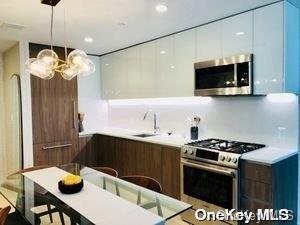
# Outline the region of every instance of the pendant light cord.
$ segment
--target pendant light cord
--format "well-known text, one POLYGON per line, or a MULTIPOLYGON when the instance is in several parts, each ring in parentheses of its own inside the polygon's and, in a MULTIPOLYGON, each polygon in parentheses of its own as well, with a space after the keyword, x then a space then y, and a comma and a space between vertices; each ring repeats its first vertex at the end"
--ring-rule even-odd
POLYGON ((51 9, 51 29, 50 33, 51 41, 51 50, 53 50, 53 18, 54 14, 53 16, 54 12, 52 2, 51 0, 51 6, 52 4, 51 9))
POLYGON ((66 39, 67 41, 66 36, 66 0, 64 0, 64 41, 65 55, 65 61, 67 61, 67 54, 68 56, 67 51, 67 43, 66 39))

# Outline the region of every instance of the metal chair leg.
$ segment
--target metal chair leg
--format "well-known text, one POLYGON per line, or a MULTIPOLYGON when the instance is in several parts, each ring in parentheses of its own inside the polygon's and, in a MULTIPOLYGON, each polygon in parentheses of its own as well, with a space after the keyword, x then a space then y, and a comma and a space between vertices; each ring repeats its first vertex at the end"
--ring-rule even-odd
POLYGON ((138 194, 137 203, 138 205, 141 204, 141 191, 139 189, 138 194))
POLYGON ((50 204, 47 204, 47 208, 50 213, 49 214, 50 222, 53 223, 53 217, 51 212, 49 211, 51 211, 51 207, 50 204))
POLYGON ((64 217, 62 212, 59 212, 59 214, 60 220, 62 225, 65 225, 64 217))
POLYGON ((120 192, 119 187, 117 182, 115 181, 116 195, 119 196, 120 196, 120 192))
POLYGON ((107 178, 103 177, 103 189, 106 190, 106 179, 107 178))
POLYGON ((158 197, 156 197, 156 201, 158 213, 159 216, 163 217, 163 214, 161 205, 160 201, 158 197))

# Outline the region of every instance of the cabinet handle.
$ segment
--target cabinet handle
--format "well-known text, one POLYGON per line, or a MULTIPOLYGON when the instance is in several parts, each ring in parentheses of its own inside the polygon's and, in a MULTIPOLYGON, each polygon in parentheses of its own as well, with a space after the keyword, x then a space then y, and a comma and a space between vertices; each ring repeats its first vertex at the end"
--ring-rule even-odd
POLYGON ((76 104, 75 100, 72 101, 73 105, 73 129, 76 129, 76 120, 75 116, 77 115, 75 115, 76 109, 76 104))
POLYGON ((43 150, 55 149, 56 148, 69 147, 73 145, 71 144, 65 144, 61 145, 58 145, 46 147, 43 147, 43 150))

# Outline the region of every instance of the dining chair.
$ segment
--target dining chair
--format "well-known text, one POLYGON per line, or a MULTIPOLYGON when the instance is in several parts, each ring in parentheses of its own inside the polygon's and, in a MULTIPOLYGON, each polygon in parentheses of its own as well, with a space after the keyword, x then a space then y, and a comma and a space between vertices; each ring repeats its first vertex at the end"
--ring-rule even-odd
MULTIPOLYGON (((150 177, 138 175, 132 175, 128 176, 125 176, 121 177, 121 179, 126 181, 137 185, 156 192, 158 193, 162 193, 162 187, 160 183, 155 179, 150 177)), ((137 204, 140 206, 146 209, 157 208, 159 217, 160 216, 163 217, 163 214, 161 204, 159 199, 156 195, 155 200, 156 201, 151 201, 143 203, 141 203, 141 191, 139 190, 138 189, 137 204)))
MULTIPOLYGON (((54 208, 51 207, 51 201, 47 198, 44 196, 48 193, 39 189, 38 187, 35 187, 35 191, 39 194, 36 195, 35 202, 35 207, 42 206, 44 206, 44 204, 47 208, 47 210, 39 213, 36 213, 36 216, 40 218, 41 217, 47 215, 49 215, 50 222, 53 223, 53 215, 51 214, 58 212, 61 222, 62 225, 65 225, 64 216, 63 218, 63 213, 54 206, 54 208)), ((23 169, 21 169, 7 176, 7 178, 8 180, 15 179, 16 176, 26 172, 36 171, 37 170, 49 168, 54 166, 52 165, 42 165, 40 166, 35 166, 23 169)), ((5 186, 9 189, 16 189, 15 187, 9 188, 10 187, 9 183, 8 185, 6 185, 5 184, 1 186, 5 186)), ((19 191, 17 191, 17 193, 22 193, 19 191)))
MULTIPOLYGON (((118 173, 115 169, 108 167, 92 167, 92 169, 93 169, 106 174, 114 177, 118 177, 118 173)), ((104 176, 103 178, 103 189, 106 190, 107 186, 106 178, 104 176)), ((116 182, 114 182, 115 184, 116 193, 119 197, 119 190, 118 186, 116 182)))
POLYGON ((14 179, 14 176, 17 175, 27 172, 35 171, 36 170, 49 168, 54 166, 52 165, 42 165, 40 166, 36 166, 30 167, 23 169, 21 169, 7 176, 7 179, 14 179))
POLYGON ((92 167, 92 169, 96 170, 103 173, 107 174, 114 177, 118 177, 118 173, 115 169, 108 167, 92 167))
POLYGON ((10 211, 11 207, 9 206, 8 206, 4 208, 0 208, 0 225, 5 225, 5 222, 7 218, 8 214, 10 211))

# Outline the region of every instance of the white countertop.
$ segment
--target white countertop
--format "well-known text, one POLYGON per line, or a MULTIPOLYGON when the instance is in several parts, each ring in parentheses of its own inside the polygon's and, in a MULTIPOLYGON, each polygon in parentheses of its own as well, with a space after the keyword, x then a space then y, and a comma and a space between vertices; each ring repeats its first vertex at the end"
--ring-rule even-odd
POLYGON ((150 134, 152 133, 148 131, 145 131, 131 130, 116 128, 104 128, 98 130, 81 132, 79 135, 82 136, 94 134, 99 134, 116 137, 122 138, 139 141, 152 143, 157 144, 170 146, 180 148, 186 143, 190 141, 192 141, 191 140, 183 138, 182 136, 174 134, 172 135, 164 134, 164 133, 149 137, 144 138, 140 137, 133 136, 133 135, 145 133, 150 134))
POLYGON ((287 149, 275 147, 268 146, 270 147, 267 147, 260 149, 247 153, 243 154, 241 158, 248 161, 252 161, 257 163, 268 164, 268 165, 273 164, 285 159, 298 153, 298 150, 296 149, 287 149))
MULTIPOLYGON (((86 131, 79 134, 81 136, 96 134, 100 134, 122 138, 151 143, 170 146, 180 148, 186 143, 191 141, 191 140, 175 134, 173 135, 164 134, 160 134, 156 136, 148 137, 144 138, 132 136, 132 135, 144 133, 152 133, 143 131, 131 130, 116 128, 108 128, 110 127, 92 131, 86 131)), ((269 146, 267 147, 243 154, 241 158, 248 161, 252 161, 257 163, 268 164, 273 164, 278 162, 289 157, 298 153, 298 149, 291 149, 281 148, 274 146, 269 146)))

